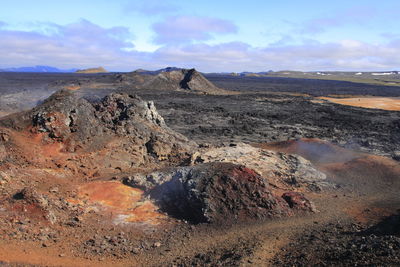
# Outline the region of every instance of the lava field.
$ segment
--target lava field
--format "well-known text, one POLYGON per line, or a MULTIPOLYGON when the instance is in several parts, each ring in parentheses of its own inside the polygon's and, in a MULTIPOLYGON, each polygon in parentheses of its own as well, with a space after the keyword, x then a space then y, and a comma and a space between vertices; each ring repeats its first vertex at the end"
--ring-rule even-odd
POLYGON ((0 248, 0 266, 311 266, 400 266, 399 212, 400 208, 400 113, 396 108, 400 91, 397 87, 364 85, 346 82, 301 79, 232 77, 220 75, 203 75, 195 70, 173 70, 159 73, 51 74, 0 73, 0 248), (391 109, 380 105, 388 96, 391 109), (340 94, 339 102, 327 99, 340 94), (363 96, 363 107, 354 98, 363 96), (348 106, 344 97, 353 99, 348 106))

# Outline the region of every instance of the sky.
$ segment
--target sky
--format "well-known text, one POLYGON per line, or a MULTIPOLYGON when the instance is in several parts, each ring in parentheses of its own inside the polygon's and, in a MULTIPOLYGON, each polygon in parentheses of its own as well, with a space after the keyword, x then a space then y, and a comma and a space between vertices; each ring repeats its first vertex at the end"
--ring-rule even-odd
POLYGON ((349 71, 379 71, 400 69, 400 24, 399 19, 400 1, 390 0, 381 1, 359 0, 348 1, 284 0, 277 1, 261 0, 236 1, 232 0, 204 0, 200 1, 178 0, 56 0, 0 0, 0 68, 41 65, 53 66, 64 69, 102 66, 111 71, 131 71, 139 68, 152 70, 172 66, 197 69, 204 72, 229 72, 281 70, 316 71, 344 70, 349 71))

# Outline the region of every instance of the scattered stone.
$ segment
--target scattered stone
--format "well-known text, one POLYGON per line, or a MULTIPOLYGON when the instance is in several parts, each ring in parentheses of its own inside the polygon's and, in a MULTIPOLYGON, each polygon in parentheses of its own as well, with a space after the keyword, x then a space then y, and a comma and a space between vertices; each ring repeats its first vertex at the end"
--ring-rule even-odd
POLYGON ((13 199, 18 200, 23 200, 31 204, 36 204, 40 206, 41 208, 46 209, 48 206, 48 200, 42 195, 38 193, 35 189, 29 188, 24 188, 24 189, 14 194, 13 199))
POLYGON ((317 212, 317 210, 314 204, 304 196, 304 194, 297 192, 285 192, 282 196, 283 199, 288 203, 289 207, 293 209, 306 211, 317 212))
POLYGON ((58 193, 59 192, 59 188, 57 187, 54 187, 50 188, 49 192, 52 193, 58 193))
POLYGON ((0 171, 0 184, 5 184, 9 182, 10 180, 9 174, 8 176, 5 172, 0 171))
POLYGON ((322 225, 318 230, 308 230, 295 241, 290 244, 282 252, 277 254, 273 260, 274 266, 308 266, 312 265, 325 266, 397 266, 400 264, 400 237, 388 234, 384 234, 376 235, 371 233, 377 229, 376 227, 362 230, 359 225, 337 225, 330 224, 322 225))
POLYGON ((7 152, 6 147, 2 144, 0 142, 0 162, 6 159, 7 155, 8 155, 7 152))

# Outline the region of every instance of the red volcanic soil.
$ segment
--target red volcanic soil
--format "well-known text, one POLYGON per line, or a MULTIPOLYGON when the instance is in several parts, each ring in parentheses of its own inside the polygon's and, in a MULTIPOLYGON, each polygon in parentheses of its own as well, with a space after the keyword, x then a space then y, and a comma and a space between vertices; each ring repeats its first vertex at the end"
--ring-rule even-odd
POLYGON ((367 221, 372 218, 391 214, 400 207, 400 196, 398 192, 400 185, 400 164, 396 161, 385 157, 361 153, 340 147, 318 139, 301 139, 289 141, 257 145, 260 147, 272 150, 288 153, 298 154, 309 160, 321 171, 327 174, 330 180, 338 184, 349 194, 357 195, 356 199, 349 200, 348 206, 343 208, 351 215, 356 217, 362 221, 367 221), (367 214, 363 211, 368 210, 367 214))
POLYGON ((331 175, 331 178, 339 182, 348 183, 355 183, 361 187, 368 186, 371 190, 400 183, 400 166, 398 162, 388 158, 380 156, 362 153, 343 148, 325 141, 318 139, 300 139, 296 140, 257 145, 260 147, 271 150, 299 155, 309 160, 322 171, 331 175))
MULTIPOLYGON (((118 181, 87 180, 80 174, 74 175, 63 169, 47 171, 37 175, 38 169, 31 167, 10 173, 15 180, 2 189, 5 194, 19 193, 21 188, 30 187, 37 187, 37 193, 27 194, 21 199, 8 200, 4 210, 0 210, 0 216, 6 214, 13 222, 0 221, 0 231, 5 238, 0 243, 0 261, 15 262, 53 266, 155 266, 181 264, 188 267, 192 263, 202 264, 206 261, 216 264, 222 260, 224 255, 233 255, 232 261, 225 265, 235 265, 239 261, 251 266, 266 266, 281 248, 286 248, 302 231, 327 222, 341 220, 366 224, 376 221, 383 216, 390 215, 400 206, 398 177, 400 177, 400 168, 398 163, 388 158, 360 153, 345 149, 317 139, 303 139, 301 140, 259 145, 264 148, 301 155, 314 163, 317 168, 328 174, 330 180, 341 185, 340 189, 328 189, 318 193, 307 193, 307 197, 314 201, 320 212, 303 216, 288 217, 275 220, 221 227, 206 225, 191 226, 169 219, 155 208, 154 204, 147 199, 142 190, 124 185, 118 181), (56 233, 54 238, 43 239, 40 235, 31 239, 30 234, 23 234, 19 237, 14 236, 14 230, 23 227, 36 234, 47 227, 56 233), (132 243, 115 245, 108 238, 120 237, 120 232, 126 232, 128 242, 133 242, 135 251, 139 248, 139 253, 123 252, 132 243), (45 218, 52 209, 59 220, 54 226, 45 218), (43 197, 48 201, 48 205, 39 201, 43 197), (68 201, 58 204, 60 197, 68 201), (52 193, 54 187, 58 188, 58 193, 52 193), (60 173, 66 175, 62 178, 58 176, 60 173)), ((24 151, 30 150, 31 156, 37 153, 37 162, 42 163, 65 155, 61 148, 53 144, 43 147, 40 136, 25 134, 27 135, 11 136, 13 142, 18 143, 18 147, 25 145, 24 151)), ((213 177, 215 192, 221 207, 236 205, 241 191, 246 192, 245 184, 234 184, 225 192, 220 182, 228 176, 213 177), (229 193, 228 202, 224 202, 224 192, 229 193), (234 186, 244 186, 236 193, 234 186)), ((309 205, 300 193, 290 193, 283 196, 294 208, 309 205)), ((250 170, 233 168, 230 175, 237 180, 244 175, 251 178, 257 175, 250 170)), ((204 173, 214 173, 210 169, 204 173)))

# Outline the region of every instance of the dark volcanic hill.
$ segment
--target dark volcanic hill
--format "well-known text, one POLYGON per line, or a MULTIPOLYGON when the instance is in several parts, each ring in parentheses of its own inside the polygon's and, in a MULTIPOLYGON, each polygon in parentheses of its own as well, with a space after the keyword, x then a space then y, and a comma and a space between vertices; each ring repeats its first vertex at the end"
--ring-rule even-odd
POLYGON ((224 90, 216 86, 208 80, 199 72, 194 69, 180 69, 176 70, 174 69, 160 72, 156 75, 144 74, 140 72, 134 72, 127 74, 122 74, 117 77, 119 81, 137 89, 162 90, 175 90, 211 94, 217 94, 224 93, 224 90))

